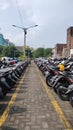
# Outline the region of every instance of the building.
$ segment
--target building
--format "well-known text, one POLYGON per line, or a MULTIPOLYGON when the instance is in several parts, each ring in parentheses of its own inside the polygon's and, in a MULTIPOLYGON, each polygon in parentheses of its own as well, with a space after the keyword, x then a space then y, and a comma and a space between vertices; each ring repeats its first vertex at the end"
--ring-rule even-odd
POLYGON ((65 49, 67 46, 67 44, 65 44, 57 43, 55 47, 55 57, 62 57, 62 53, 64 47, 65 49))
POLYGON ((4 46, 15 45, 7 39, 4 38, 2 34, 0 34, 0 45, 2 46, 4 46))
POLYGON ((62 55, 63 58, 68 58, 70 56, 70 52, 68 48, 63 48, 62 55))
POLYGON ((2 34, 0 34, 0 45, 4 45, 5 43, 4 38, 2 34))
POLYGON ((69 56, 72 57, 73 55, 73 27, 69 27, 67 30, 67 48, 69 51, 69 56))
POLYGON ((55 48, 56 47, 52 48, 52 57, 55 58, 56 58, 56 52, 55 48))
POLYGON ((73 49, 73 27, 69 27, 67 30, 67 48, 69 49, 73 49))
POLYGON ((54 54, 52 55, 55 57, 61 57, 59 56, 66 57, 73 57, 73 27, 72 26, 68 28, 67 31, 67 35, 66 44, 63 44, 57 43, 54 49, 53 50, 54 54))

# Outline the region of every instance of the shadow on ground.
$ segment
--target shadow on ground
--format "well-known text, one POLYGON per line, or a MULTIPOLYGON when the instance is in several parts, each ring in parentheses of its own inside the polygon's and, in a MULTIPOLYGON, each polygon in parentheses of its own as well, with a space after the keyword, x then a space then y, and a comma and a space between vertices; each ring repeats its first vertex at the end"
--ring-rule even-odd
POLYGON ((2 126, 4 127, 0 128, 0 130, 19 130, 16 128, 9 127, 7 126, 2 126))
POLYGON ((22 107, 16 106, 12 106, 11 111, 10 109, 9 115, 10 115, 13 114, 11 115, 15 114, 19 114, 27 111, 27 109, 22 107))

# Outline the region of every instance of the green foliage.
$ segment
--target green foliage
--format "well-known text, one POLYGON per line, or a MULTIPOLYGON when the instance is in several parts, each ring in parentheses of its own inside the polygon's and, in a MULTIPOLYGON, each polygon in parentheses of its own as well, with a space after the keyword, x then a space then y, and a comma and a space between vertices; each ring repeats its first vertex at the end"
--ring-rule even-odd
POLYGON ((0 57, 4 56, 3 55, 3 52, 2 54, 3 50, 3 46, 0 46, 0 57))
POLYGON ((0 46, 0 58, 1 56, 14 57, 12 58, 17 57, 18 57, 23 54, 23 53, 17 50, 15 46, 0 46))
POLYGON ((23 61, 27 59, 27 57, 23 55, 22 55, 18 58, 23 61))
POLYGON ((36 58, 45 56, 44 55, 44 48, 40 48, 36 49, 33 53, 33 56, 36 58))
POLYGON ((45 48, 47 49, 41 48, 39 48, 33 51, 33 56, 34 58, 43 57, 49 57, 51 55, 52 49, 50 48, 45 48))
POLYGON ((25 54, 28 58, 32 58, 32 48, 28 47, 25 49, 25 54))
POLYGON ((38 58, 39 57, 49 57, 51 55, 52 49, 50 48, 45 48, 47 49, 42 48, 38 48, 35 50, 32 48, 28 47, 26 48, 27 52, 28 52, 26 56, 24 56, 23 52, 18 51, 15 46, 0 46, 0 57, 4 56, 11 57, 20 57, 21 60, 24 60, 28 57, 38 58))
POLYGON ((44 52, 44 57, 47 57, 51 56, 52 49, 50 48, 46 48, 44 52))

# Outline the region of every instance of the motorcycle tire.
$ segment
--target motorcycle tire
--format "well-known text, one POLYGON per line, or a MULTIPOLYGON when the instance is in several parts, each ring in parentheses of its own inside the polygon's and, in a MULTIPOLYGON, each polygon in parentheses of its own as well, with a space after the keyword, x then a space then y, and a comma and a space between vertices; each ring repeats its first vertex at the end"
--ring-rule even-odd
POLYGON ((69 101, 72 107, 73 107, 73 93, 71 93, 69 97, 69 101))
POLYGON ((61 83, 57 83, 53 88, 54 91, 57 95, 57 91, 58 87, 62 86, 62 84, 61 83))
POLYGON ((68 95, 65 94, 65 90, 64 92, 61 88, 62 85, 57 88, 57 93, 61 100, 66 101, 68 101, 69 97, 68 99, 68 95))
POLYGON ((48 75, 50 76, 46 77, 46 83, 49 87, 53 87, 51 85, 51 81, 52 75, 48 75))

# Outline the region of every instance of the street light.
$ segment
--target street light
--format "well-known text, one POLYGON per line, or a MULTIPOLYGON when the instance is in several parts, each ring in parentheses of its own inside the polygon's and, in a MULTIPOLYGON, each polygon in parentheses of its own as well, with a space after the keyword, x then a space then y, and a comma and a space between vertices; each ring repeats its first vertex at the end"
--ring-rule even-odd
POLYGON ((13 25, 11 26, 16 27, 22 29, 24 33, 24 44, 23 51, 25 56, 25 54, 26 42, 26 38, 27 30, 34 27, 36 27, 39 25, 36 25, 25 28, 19 26, 13 25))

